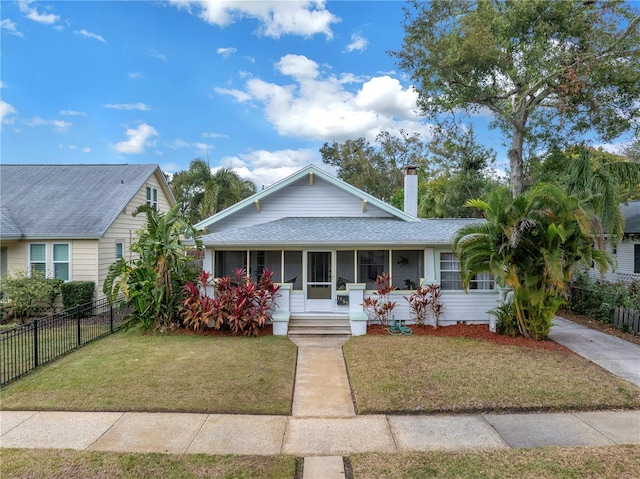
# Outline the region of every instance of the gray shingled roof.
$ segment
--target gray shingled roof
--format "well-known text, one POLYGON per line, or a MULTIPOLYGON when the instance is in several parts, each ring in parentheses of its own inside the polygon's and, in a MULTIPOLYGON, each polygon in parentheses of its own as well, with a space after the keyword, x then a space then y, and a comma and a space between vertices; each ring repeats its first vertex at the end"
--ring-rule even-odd
POLYGON ((23 237, 23 232, 16 220, 12 216, 10 212, 7 208, 2 207, 0 210, 0 237, 7 239, 18 239, 23 237))
POLYGON ((205 246, 244 246, 309 245, 327 246, 346 245, 450 245, 457 230, 466 225, 483 220, 471 219, 423 219, 418 222, 407 222, 399 219, 383 218, 313 217, 291 217, 248 227, 208 234, 202 237, 205 246))
POLYGON ((0 205, 2 209, 0 237, 18 232, 28 238, 100 238, 127 204, 158 167, 154 165, 105 164, 101 165, 0 165, 0 205))
POLYGON ((626 205, 622 205, 622 211, 625 218, 625 223, 624 234, 640 234, 640 201, 631 201, 626 205))

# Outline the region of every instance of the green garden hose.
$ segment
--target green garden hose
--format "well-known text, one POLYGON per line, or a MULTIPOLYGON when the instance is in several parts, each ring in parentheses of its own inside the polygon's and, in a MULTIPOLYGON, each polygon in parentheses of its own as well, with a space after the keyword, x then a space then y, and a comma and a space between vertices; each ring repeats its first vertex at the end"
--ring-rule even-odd
POLYGON ((389 334, 394 335, 412 335, 413 332, 412 329, 404 324, 404 321, 398 320, 393 320, 393 323, 388 329, 389 334))

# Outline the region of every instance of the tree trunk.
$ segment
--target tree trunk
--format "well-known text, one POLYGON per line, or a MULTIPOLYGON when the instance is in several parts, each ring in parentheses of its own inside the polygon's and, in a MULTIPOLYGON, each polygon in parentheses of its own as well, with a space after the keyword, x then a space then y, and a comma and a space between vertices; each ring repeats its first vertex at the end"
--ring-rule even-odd
POLYGON ((515 198, 522 194, 523 188, 523 148, 524 136, 521 129, 514 126, 511 149, 508 152, 508 156, 510 163, 510 169, 511 193, 513 198, 515 198))

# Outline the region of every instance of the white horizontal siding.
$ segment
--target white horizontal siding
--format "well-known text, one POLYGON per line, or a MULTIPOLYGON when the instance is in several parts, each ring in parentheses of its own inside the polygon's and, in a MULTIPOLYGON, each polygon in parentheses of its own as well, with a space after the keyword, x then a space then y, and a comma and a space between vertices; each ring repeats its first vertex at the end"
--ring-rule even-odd
MULTIPOLYGON (((613 254, 614 251, 610 244, 607 244, 606 251, 613 255, 617 262, 617 268, 608 270, 604 275, 604 280, 611 282, 627 281, 631 278, 635 278, 640 279, 640 274, 634 274, 635 248, 635 244, 638 244, 638 241, 623 241, 617 245, 615 254, 613 254)), ((601 280, 601 275, 597 269, 591 268, 588 273, 594 280, 601 280)))
POLYGON ((209 232, 240 228, 273 221, 288 217, 392 217, 389 213, 368 204, 364 213, 361 199, 346 192, 316 177, 313 185, 309 185, 308 178, 300 181, 261 200, 259 213, 253 204, 208 227, 209 232))
POLYGON ((98 276, 97 272, 98 256, 98 240, 70 240, 71 255, 72 281, 90 281, 94 282, 96 286, 96 291, 98 288, 98 276))
MULTIPOLYGON (((489 316, 488 311, 496 307, 498 303, 498 293, 493 291, 489 292, 479 292, 467 293, 455 291, 444 291, 441 296, 441 300, 444 305, 442 316, 440 318, 440 325, 455 324, 461 322, 477 324, 489 324, 489 316)), ((399 320, 403 320, 412 323, 413 321, 410 316, 410 310, 409 303, 403 296, 410 297, 411 291, 392 293, 390 297, 391 301, 396 301, 397 305, 393 310, 394 319, 399 320)), ((428 324, 433 325, 433 317, 429 315, 428 324)), ((376 297, 377 295, 369 293, 364 297, 376 297)))

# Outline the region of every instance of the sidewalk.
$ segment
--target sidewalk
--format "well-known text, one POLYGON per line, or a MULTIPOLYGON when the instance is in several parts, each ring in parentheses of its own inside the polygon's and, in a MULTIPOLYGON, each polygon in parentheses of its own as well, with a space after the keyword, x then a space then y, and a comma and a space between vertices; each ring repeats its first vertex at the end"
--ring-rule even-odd
MULTIPOLYGON (((341 456, 363 452, 399 452, 468 449, 489 449, 628 444, 640 444, 640 411, 607 411, 566 413, 397 416, 376 415, 356 416, 341 346, 348 339, 293 338, 299 348, 292 416, 263 416, 159 413, 112 413, 0 411, 0 447, 33 448, 64 448, 127 452, 156 452, 178 454, 255 454, 262 455, 285 454, 305 457, 304 479, 321 477, 325 479, 344 478, 341 456)), ((556 317, 550 337, 628 381, 640 386, 640 347, 598 331, 556 317)))

